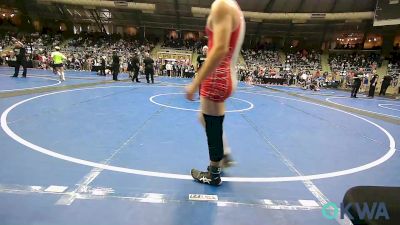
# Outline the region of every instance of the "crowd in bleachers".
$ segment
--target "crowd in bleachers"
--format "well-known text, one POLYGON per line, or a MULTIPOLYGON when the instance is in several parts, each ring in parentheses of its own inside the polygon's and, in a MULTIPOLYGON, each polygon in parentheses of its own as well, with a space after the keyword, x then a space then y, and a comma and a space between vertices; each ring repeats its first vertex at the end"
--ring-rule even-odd
POLYGON ((149 52, 153 49, 155 45, 153 42, 145 41, 141 41, 129 38, 123 38, 118 35, 108 35, 100 33, 82 33, 84 34, 77 35, 68 41, 62 51, 67 57, 66 67, 69 69, 91 71, 94 66, 100 66, 102 59, 105 59, 106 66, 110 66, 112 62, 112 55, 115 51, 120 57, 120 61, 121 69, 126 71, 127 69, 130 58, 136 53, 141 60, 144 56, 144 53, 149 52))
POLYGON ((397 74, 397 76, 400 72, 400 52, 393 52, 389 61, 388 68, 388 73, 389 75, 393 75, 397 74))
POLYGON ((183 40, 185 39, 179 38, 169 38, 167 37, 164 41, 161 46, 163 48, 167 48, 180 49, 189 51, 193 51, 199 53, 201 53, 203 46, 207 45, 207 39, 205 38, 201 38, 197 40, 191 39, 183 40))
POLYGON ((376 68, 381 66, 382 62, 382 59, 380 55, 375 53, 353 53, 349 54, 342 53, 338 54, 330 54, 329 57, 329 63, 332 71, 354 71, 359 69, 357 68, 364 68, 366 72, 371 72, 376 69, 376 68))
MULTIPOLYGON (((110 66, 112 62, 112 55, 115 50, 120 57, 121 70, 127 70, 129 60, 134 54, 138 54, 139 58, 142 59, 145 52, 149 52, 153 49, 155 45, 153 42, 145 41, 141 41, 133 39, 124 39, 117 35, 108 35, 100 33, 82 33, 75 36, 67 41, 63 41, 63 37, 59 35, 54 35, 56 36, 35 34, 25 35, 10 35, 18 38, 25 45, 27 61, 32 62, 32 67, 35 68, 47 69, 51 67, 51 53, 56 45, 61 47, 61 52, 68 58, 65 62, 65 67, 69 69, 85 71, 91 71, 93 67, 100 66, 103 58, 106 62, 106 67, 110 66)), ((15 55, 11 52, 6 52, 2 54, 0 62, 15 61, 15 55)), ((10 40, 8 44, 13 44, 10 40)), ((6 37, 4 40, 8 40, 6 37)))
MULTIPOLYGON (((374 74, 377 68, 381 66, 383 59, 379 53, 331 53, 328 60, 332 73, 322 72, 321 59, 321 53, 314 50, 303 50, 281 54, 278 50, 266 46, 250 49, 242 49, 242 54, 245 64, 237 65, 237 70, 241 80, 256 83, 262 83, 279 80, 279 84, 299 84, 304 87, 308 85, 318 83, 318 86, 331 82, 343 82, 351 84, 351 71, 356 71, 363 68, 367 77, 374 74)), ((50 55, 55 46, 61 46, 61 52, 67 56, 65 64, 66 69, 91 71, 96 67, 101 66, 101 62, 104 58, 107 68, 111 65, 113 51, 120 55, 120 66, 122 71, 126 71, 131 57, 136 53, 141 61, 146 52, 150 52, 155 46, 155 42, 130 38, 123 38, 118 35, 108 35, 101 33, 81 33, 65 41, 61 35, 17 34, 5 33, 0 35, 0 46, 2 50, 8 47, 12 47, 11 37, 16 37, 25 44, 27 51, 27 58, 32 61, 33 67, 46 69, 51 67, 51 59, 50 55)), ((170 61, 155 59, 155 68, 157 74, 182 77, 192 77, 196 70, 191 63, 186 61, 170 61)), ((193 51, 200 50, 208 41, 204 39, 197 41, 192 40, 186 41, 179 39, 168 39, 164 42, 163 47, 179 48, 193 51)), ((388 75, 393 77, 393 81, 398 82, 400 67, 400 53, 392 53, 388 66, 388 75)), ((0 64, 8 60, 13 60, 15 55, 3 51, 0 57, 0 64)))
POLYGON ((244 66, 238 66, 238 72, 242 81, 248 81, 252 83, 264 83, 287 84, 296 84, 300 83, 304 85, 308 82, 324 80, 328 80, 328 75, 325 73, 321 73, 321 54, 316 51, 308 51, 304 50, 293 53, 289 53, 286 55, 286 59, 280 59, 279 51, 275 50, 266 50, 258 48, 259 49, 252 49, 242 50, 242 54, 246 63, 244 66), (284 60, 284 63, 280 62, 284 60))
POLYGON ((30 34, 18 33, 19 34, 11 33, 3 34, 1 45, 2 52, 0 58, 0 64, 2 65, 8 61, 15 61, 15 55, 13 51, 14 47, 14 43, 11 38, 16 38, 23 43, 26 50, 26 56, 28 61, 34 60, 40 60, 46 63, 47 56, 55 46, 59 45, 62 42, 63 38, 61 35, 53 35, 34 33, 30 34))
POLYGON ((347 43, 345 44, 337 44, 335 47, 335 49, 344 49, 348 50, 350 49, 354 50, 358 49, 359 50, 363 49, 363 44, 361 43, 347 43))
POLYGON ((158 74, 167 76, 172 77, 185 77, 190 78, 188 77, 193 77, 196 71, 193 64, 187 61, 171 61, 165 60, 162 62, 160 62, 160 67, 159 72, 158 74))
POLYGON ((186 40, 179 38, 168 38, 163 42, 162 47, 169 48, 182 49, 189 50, 193 50, 194 46, 196 42, 195 40, 191 39, 186 40))
MULTIPOLYGON (((61 51, 67 58, 64 65, 66 69, 70 69, 80 71, 90 71, 97 70, 101 65, 103 58, 107 67, 111 67, 112 61, 112 55, 116 52, 120 59, 120 63, 121 71, 127 71, 130 59, 136 54, 141 62, 145 54, 151 52, 156 43, 151 41, 128 38, 123 38, 119 35, 108 35, 101 33, 82 33, 64 41, 61 36, 54 36, 34 34, 28 35, 18 35, 19 40, 24 44, 27 51, 26 57, 28 62, 32 62, 32 68, 47 69, 52 67, 51 53, 55 46, 61 46, 61 51)), ((183 61, 171 61, 155 59, 155 69, 158 74, 181 77, 190 76, 194 76, 195 69, 191 62, 183 61)), ((15 55, 11 52, 6 52, 0 59, 0 63, 8 61, 15 61, 15 55)), ((186 46, 192 50, 201 49, 205 41, 198 42, 192 42, 186 46)), ((1 40, 10 40, 9 42, 3 41, 4 45, 14 45, 10 38, 17 36, 15 34, 1 40)), ((139 69, 144 72, 143 66, 139 69)))
POLYGON ((399 80, 400 76, 400 52, 395 52, 391 53, 391 56, 389 60, 388 69, 388 73, 387 75, 391 76, 393 79, 393 85, 396 86, 399 80))
POLYGON ((238 66, 238 72, 243 78, 241 79, 247 79, 256 80, 261 77, 267 77, 276 76, 278 71, 282 69, 282 64, 280 60, 279 53, 278 51, 263 49, 245 49, 241 52, 246 64, 238 66))
POLYGON ((286 56, 285 67, 294 70, 298 69, 301 70, 320 70, 322 69, 321 62, 321 53, 314 50, 309 51, 305 50, 301 50, 294 53, 288 53, 286 56))
POLYGON ((11 42, 10 35, 7 33, 3 33, 5 34, 0 34, 0 52, 4 50, 4 49, 12 44, 11 42))

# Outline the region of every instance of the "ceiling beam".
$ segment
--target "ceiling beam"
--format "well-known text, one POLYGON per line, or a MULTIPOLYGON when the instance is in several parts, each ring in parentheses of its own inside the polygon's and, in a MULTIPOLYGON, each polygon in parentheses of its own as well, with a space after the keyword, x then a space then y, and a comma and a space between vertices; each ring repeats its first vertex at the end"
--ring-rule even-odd
POLYGON ((103 31, 103 25, 102 25, 100 20, 99 22, 99 19, 95 13, 93 12, 96 10, 91 10, 89 11, 91 15, 91 16, 94 20, 95 21, 98 28, 102 31, 103 31))
POLYGON ((106 30, 103 23, 102 19, 98 13, 99 12, 95 9, 93 9, 92 12, 94 15, 94 19, 95 17, 96 23, 97 23, 99 28, 100 28, 101 32, 106 32, 106 30))
POLYGON ((62 18, 65 20, 70 20, 71 18, 71 16, 66 9, 65 5, 59 4, 57 4, 57 6, 62 13, 62 18))

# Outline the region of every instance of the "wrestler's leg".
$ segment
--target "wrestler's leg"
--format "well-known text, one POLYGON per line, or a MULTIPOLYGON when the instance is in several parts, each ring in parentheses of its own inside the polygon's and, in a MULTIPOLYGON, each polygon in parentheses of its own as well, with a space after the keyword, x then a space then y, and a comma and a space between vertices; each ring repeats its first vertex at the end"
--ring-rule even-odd
MULTIPOLYGON (((226 168, 231 166, 236 163, 234 161, 232 158, 231 153, 231 149, 229 146, 227 138, 225 134, 223 134, 223 148, 224 156, 221 164, 222 168, 226 168)), ((204 128, 205 128, 205 123, 204 116, 202 111, 200 111, 198 115, 198 117, 199 121, 204 128)))
POLYGON ((215 185, 219 185, 222 183, 221 176, 221 162, 223 158, 224 154, 223 145, 223 123, 225 110, 225 106, 224 102, 215 102, 203 97, 202 96, 200 100, 201 104, 201 111, 203 115, 206 134, 209 151, 210 165, 206 171, 200 171, 192 168, 191 174, 194 179, 199 182, 206 184, 215 185))

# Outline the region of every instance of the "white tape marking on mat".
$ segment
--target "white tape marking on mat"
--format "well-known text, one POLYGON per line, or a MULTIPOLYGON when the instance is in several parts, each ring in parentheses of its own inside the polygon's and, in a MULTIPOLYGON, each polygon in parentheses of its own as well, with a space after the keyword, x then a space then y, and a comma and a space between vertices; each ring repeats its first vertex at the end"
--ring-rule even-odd
POLYGON ((212 195, 196 194, 189 194, 189 200, 194 201, 218 201, 218 196, 216 195, 212 195))
POLYGON ((319 205, 316 201, 312 200, 299 200, 299 203, 304 206, 313 207, 319 207, 319 205))
POLYGON ((66 186, 58 186, 52 185, 45 189, 45 192, 60 193, 62 193, 68 189, 68 187, 66 186))

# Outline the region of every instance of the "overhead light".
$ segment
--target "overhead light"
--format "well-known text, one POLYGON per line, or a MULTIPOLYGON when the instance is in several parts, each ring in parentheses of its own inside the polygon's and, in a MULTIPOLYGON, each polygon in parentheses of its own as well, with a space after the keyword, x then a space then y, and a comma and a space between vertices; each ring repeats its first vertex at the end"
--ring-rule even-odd
POLYGON ((15 16, 15 14, 11 14, 10 16, 11 18, 15 16))
POLYGON ((7 15, 4 13, 1 15, 4 17, 7 15))

